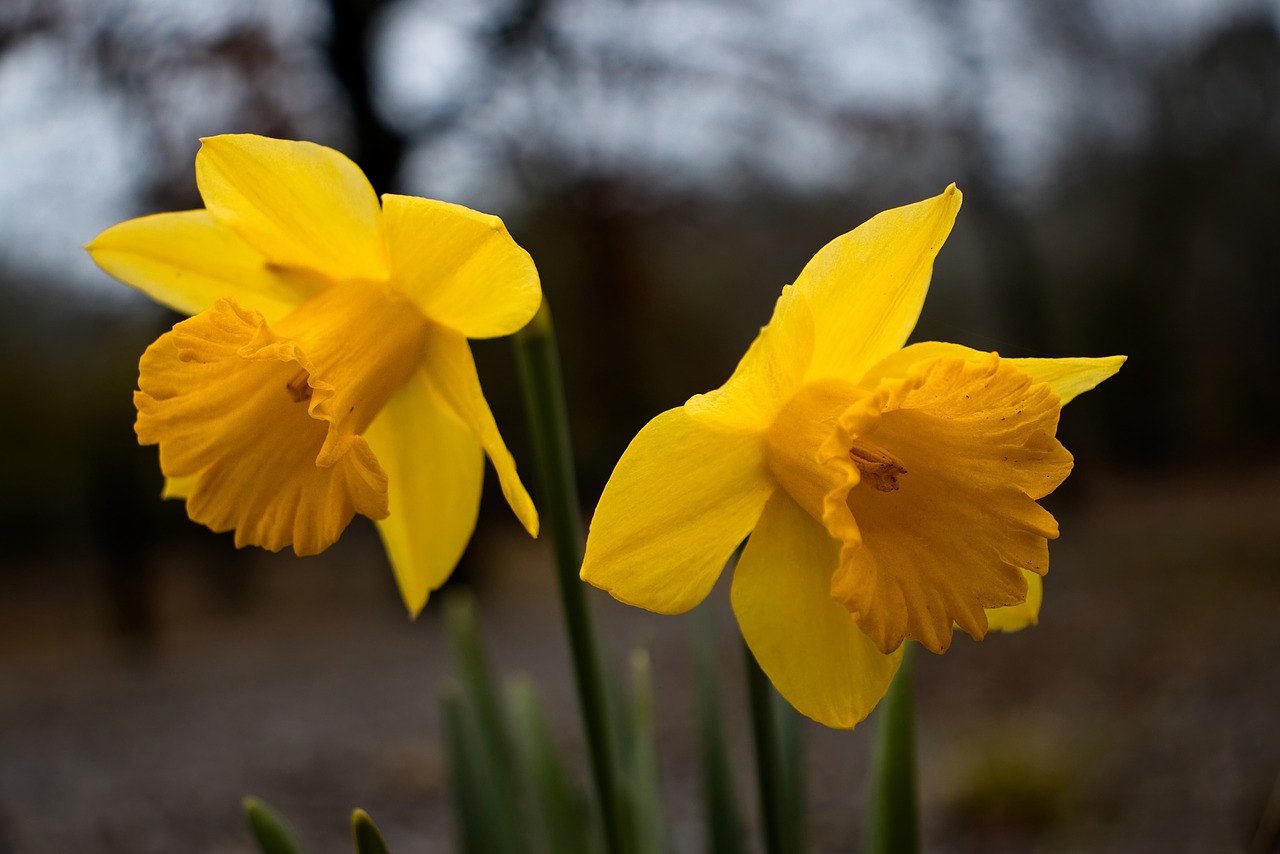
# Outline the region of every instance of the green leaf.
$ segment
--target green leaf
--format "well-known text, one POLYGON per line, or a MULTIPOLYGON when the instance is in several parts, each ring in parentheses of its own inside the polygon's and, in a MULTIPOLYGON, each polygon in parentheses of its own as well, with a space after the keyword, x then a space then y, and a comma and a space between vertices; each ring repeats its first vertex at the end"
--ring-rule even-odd
POLYGON ((517 758, 523 779, 532 796, 535 816, 542 832, 544 849, 551 854, 590 854, 599 850, 597 834, 602 830, 590 812, 584 795, 575 783, 563 760, 563 751, 556 743, 532 681, 527 676, 512 680, 507 691, 517 758))
POLYGON ((518 854, 524 850, 523 840, 517 825, 517 811, 509 780, 505 778, 493 744, 483 737, 474 706, 456 683, 448 683, 442 691, 450 773, 460 839, 461 850, 470 854, 518 854))
POLYGON ((629 791, 631 798, 631 816, 637 854, 659 854, 666 850, 664 821, 658 773, 653 688, 650 656, 647 650, 638 648, 632 651, 630 658, 631 686, 630 719, 630 743, 631 753, 629 791))
POLYGON ((483 742, 490 746, 502 778, 510 778, 510 741, 504 723, 490 664, 484 646, 473 597, 464 591, 451 591, 444 604, 445 618, 464 695, 483 742))
POLYGON ((250 830, 262 854, 301 854, 302 848, 288 822, 275 810, 263 801, 253 796, 246 796, 242 802, 242 808, 248 820, 250 830))
POLYGON ((356 809, 352 816, 352 826, 354 843, 357 854, 389 854, 389 850, 382 836, 370 816, 361 809, 356 809))
POLYGON ((484 852, 520 852, 525 850, 515 789, 512 742, 498 698, 498 694, 483 641, 473 597, 456 591, 445 602, 445 615, 460 681, 458 735, 464 745, 471 796, 477 799, 475 806, 480 824, 472 826, 471 832, 487 840, 484 852))

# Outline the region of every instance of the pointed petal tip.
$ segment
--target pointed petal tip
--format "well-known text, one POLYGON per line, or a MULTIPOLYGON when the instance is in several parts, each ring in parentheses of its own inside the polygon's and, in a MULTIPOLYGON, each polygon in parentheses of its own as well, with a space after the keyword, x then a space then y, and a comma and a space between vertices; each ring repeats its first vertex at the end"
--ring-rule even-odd
POLYGON ((940 202, 946 205, 952 218, 958 213, 963 201, 963 194, 954 182, 949 185, 938 198, 940 202))
POLYGON ((939 195, 920 203, 922 205, 927 205, 933 208, 933 216, 937 217, 938 224, 943 228, 942 239, 945 240, 954 224, 963 201, 963 194, 954 181, 939 195))
POLYGON ((267 138, 258 134, 246 133, 224 133, 199 137, 198 140, 202 146, 225 144, 232 140, 250 138, 267 138))
POLYGON ((531 509, 529 519, 521 518, 519 520, 526 531, 532 538, 537 539, 540 533, 540 519, 535 509, 531 509))
POLYGON ((429 597, 429 591, 425 591, 420 597, 415 596, 411 599, 407 597, 403 598, 408 617, 411 622, 416 620, 424 609, 429 597))
POLYGON ((505 500, 522 527, 535 540, 540 532, 540 517, 532 499, 516 472, 513 460, 506 461, 499 469, 499 462, 489 456, 499 475, 500 484, 505 500))
POLYGON ((240 136, 253 136, 249 134, 216 134, 214 135, 199 137, 200 148, 197 152, 197 158, 206 149, 215 148, 228 142, 229 138, 240 136))
POLYGON ((87 251, 92 255, 100 251, 105 248, 110 248, 111 239, 114 234, 118 234, 120 226, 135 220, 123 220, 100 230, 95 236, 88 241, 82 244, 81 248, 87 251))
POLYGON ((1093 388, 1115 375, 1128 360, 1128 355, 1114 355, 1090 360, 1079 360, 1093 362, 1097 368, 1092 384, 1089 388, 1093 388))

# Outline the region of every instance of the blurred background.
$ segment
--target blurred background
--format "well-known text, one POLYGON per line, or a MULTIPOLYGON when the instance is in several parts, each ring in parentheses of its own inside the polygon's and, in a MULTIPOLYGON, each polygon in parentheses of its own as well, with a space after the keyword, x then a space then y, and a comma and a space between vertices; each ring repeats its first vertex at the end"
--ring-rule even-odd
MULTIPOLYGON (((178 318, 99 272, 80 247, 108 225, 142 213, 200 207, 192 165, 200 136, 239 131, 324 142, 354 157, 378 189, 442 198, 499 214, 536 261, 558 325, 586 512, 628 440, 652 415, 724 382, 780 292, 821 245, 878 211, 961 186, 966 198, 915 338, 950 340, 1012 356, 1129 355, 1121 374, 1068 409, 1061 432, 1078 470, 1048 503, 1062 523, 1040 627, 920 660, 919 692, 927 849, 941 851, 1280 851, 1280 396, 1280 251, 1280 4, 1249 0, 796 0, 787 4, 746 0, 0 0, 0 722, 0 852, 249 851, 237 801, 258 793, 292 816, 314 851, 346 851, 349 809, 367 808, 397 851, 447 850, 452 835, 435 692, 450 670, 435 601, 417 622, 406 621, 372 527, 359 518, 336 548, 311 560, 244 550, 186 520, 180 502, 162 502, 154 449, 136 447, 131 400, 139 354, 178 318)), ((478 531, 454 583, 475 589, 499 670, 533 672, 561 721, 566 752, 582 753, 544 545, 525 540, 490 482, 478 531)), ((637 641, 653 649, 668 809, 676 851, 701 850, 688 618, 653 618, 598 596, 592 603, 616 658, 637 641)), ((816 850, 847 850, 861 831, 870 725, 845 735, 809 727, 810 838, 816 850)), ((526 478, 531 470, 509 341, 475 345, 485 390, 526 478)), ((710 603, 722 632, 728 729, 739 748, 743 821, 754 824, 737 639, 722 583, 710 603)))

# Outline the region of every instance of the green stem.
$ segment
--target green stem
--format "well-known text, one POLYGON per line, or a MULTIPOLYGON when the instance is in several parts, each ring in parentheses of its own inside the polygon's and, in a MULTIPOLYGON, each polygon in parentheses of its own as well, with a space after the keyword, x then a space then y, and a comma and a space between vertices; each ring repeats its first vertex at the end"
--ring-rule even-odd
POLYGON ((545 299, 532 321, 514 337, 523 398, 536 461, 536 471, 541 489, 542 507, 550 533, 579 698, 580 711, 586 733, 593 778, 603 820, 608 850, 617 854, 624 850, 615 772, 612 735, 609 728, 601 669, 583 585, 579 578, 582 542, 578 499, 558 353, 550 311, 545 299))
POLYGON ((735 803, 733 776, 724 730, 724 720, 721 708, 717 656, 717 640, 711 603, 705 601, 698 609, 697 655, 698 667, 698 706, 703 778, 704 809, 707 816, 707 851, 711 854, 738 854, 745 848, 735 803))
POLYGON ((880 708, 880 718, 872 764, 872 785, 869 829, 866 850, 870 854, 911 854, 920 850, 918 819, 914 719, 913 648, 908 644, 900 667, 880 708))
POLYGON ((803 717, 773 689, 772 698, 777 724, 776 729, 779 745, 779 794, 782 812, 783 838, 788 851, 801 852, 805 850, 805 783, 804 778, 803 717))
POLYGON ((756 764, 761 818, 766 854, 787 854, 784 829, 784 802, 781 787, 780 749, 777 726, 774 716, 772 685, 760 667, 750 649, 743 644, 756 764))

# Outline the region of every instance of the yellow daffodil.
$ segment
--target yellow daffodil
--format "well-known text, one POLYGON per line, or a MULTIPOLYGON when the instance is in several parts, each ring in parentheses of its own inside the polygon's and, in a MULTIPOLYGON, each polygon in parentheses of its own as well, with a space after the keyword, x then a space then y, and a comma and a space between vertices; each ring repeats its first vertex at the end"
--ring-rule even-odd
POLYGON ((168 497, 185 498, 189 517, 219 532, 234 529, 236 543, 313 555, 333 544, 357 512, 376 520, 405 602, 414 615, 454 568, 475 527, 486 452, 498 472, 504 496, 526 529, 535 536, 539 520, 482 393, 467 339, 511 334, 531 319, 542 299, 536 268, 497 218, 444 202, 387 194, 380 201, 360 169, 345 156, 324 146, 245 135, 206 138, 196 158, 196 179, 206 208, 130 219, 103 232, 86 247, 103 269, 189 317, 149 346, 140 362, 136 431, 141 444, 157 444, 168 497))
POLYGON ((602 494, 590 528, 581 577, 624 602, 662 613, 683 613, 705 598, 734 550, 750 535, 734 571, 731 599, 745 641, 776 688, 801 712, 831 727, 851 727, 866 716, 888 689, 908 638, 937 653, 948 649, 954 625, 979 640, 991 627, 1010 631, 1035 622, 1055 519, 1037 503, 1068 476, 1073 459, 1055 437, 1061 405, 1117 372, 1124 358, 1009 359, 942 342, 903 346, 922 309, 934 258, 952 227, 962 196, 953 186, 938 197, 881 214, 824 247, 779 298, 774 314, 724 386, 656 417, 632 440, 602 494))

